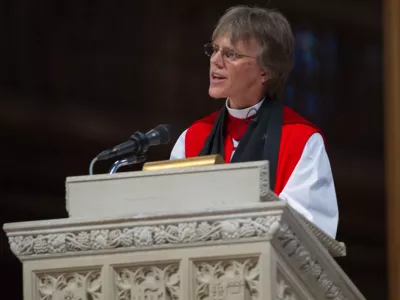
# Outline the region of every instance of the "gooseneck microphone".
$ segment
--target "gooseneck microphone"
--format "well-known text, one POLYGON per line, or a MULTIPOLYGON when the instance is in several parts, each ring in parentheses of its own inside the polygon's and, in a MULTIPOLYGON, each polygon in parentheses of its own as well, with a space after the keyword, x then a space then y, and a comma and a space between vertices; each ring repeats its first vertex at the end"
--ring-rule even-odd
POLYGON ((145 134, 141 132, 137 131, 131 136, 129 140, 114 147, 110 149, 104 151, 97 155, 97 160, 105 160, 109 159, 130 153, 137 154, 143 154, 147 151, 150 146, 155 146, 168 143, 169 141, 169 125, 165 124, 156 127, 145 134))
POLYGON ((103 151, 96 156, 92 161, 90 165, 89 172, 91 176, 93 173, 93 166, 96 161, 102 160, 106 160, 120 156, 128 154, 139 156, 143 156, 151 146, 155 146, 169 143, 169 124, 162 124, 144 134, 139 131, 135 132, 129 139, 129 140, 113 147, 113 148, 103 151))

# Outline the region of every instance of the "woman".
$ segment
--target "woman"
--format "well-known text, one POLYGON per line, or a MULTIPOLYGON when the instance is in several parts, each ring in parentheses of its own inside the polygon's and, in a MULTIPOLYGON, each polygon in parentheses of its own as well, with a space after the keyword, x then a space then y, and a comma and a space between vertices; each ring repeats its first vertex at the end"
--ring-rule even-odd
POLYGON ((209 95, 213 98, 227 98, 222 109, 194 123, 180 136, 171 153, 171 160, 202 155, 221 154, 227 162, 238 162, 262 160, 268 160, 270 164, 270 180, 271 188, 282 199, 332 237, 336 236, 338 220, 338 207, 332 174, 322 135, 319 129, 289 108, 284 106, 279 98, 287 78, 293 66, 294 38, 289 24, 285 17, 278 12, 256 7, 236 6, 228 10, 220 19, 212 35, 212 43, 205 44, 205 52, 210 58, 210 76, 209 95))

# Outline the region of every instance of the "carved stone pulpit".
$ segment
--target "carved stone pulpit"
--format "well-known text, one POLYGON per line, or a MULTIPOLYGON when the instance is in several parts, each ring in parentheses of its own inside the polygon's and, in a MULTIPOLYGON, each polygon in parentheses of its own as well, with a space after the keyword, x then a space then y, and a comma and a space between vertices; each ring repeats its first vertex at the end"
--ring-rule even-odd
POLYGON ((66 203, 70 218, 5 224, 4 229, 8 236, 11 249, 23 264, 23 287, 25 300, 249 300, 300 300, 321 299, 342 300, 365 299, 336 262, 334 256, 345 256, 345 245, 332 239, 278 198, 269 188, 267 161, 223 165, 192 167, 163 170, 71 177, 66 179, 66 203))

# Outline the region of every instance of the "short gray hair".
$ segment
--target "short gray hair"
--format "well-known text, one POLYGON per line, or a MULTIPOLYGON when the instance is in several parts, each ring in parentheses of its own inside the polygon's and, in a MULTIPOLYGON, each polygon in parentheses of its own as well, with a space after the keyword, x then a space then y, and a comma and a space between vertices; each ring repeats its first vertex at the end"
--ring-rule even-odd
POLYGON ((252 38, 257 42, 261 49, 258 59, 259 64, 265 71, 269 71, 271 75, 270 81, 268 82, 266 91, 267 95, 274 98, 279 96, 283 91, 287 78, 293 67, 294 61, 294 55, 295 39, 290 25, 287 19, 279 12, 275 10, 257 7, 241 6, 235 6, 228 9, 225 13, 219 20, 212 36, 213 41, 218 37, 229 33, 231 42, 234 46, 240 40, 247 41, 252 38))

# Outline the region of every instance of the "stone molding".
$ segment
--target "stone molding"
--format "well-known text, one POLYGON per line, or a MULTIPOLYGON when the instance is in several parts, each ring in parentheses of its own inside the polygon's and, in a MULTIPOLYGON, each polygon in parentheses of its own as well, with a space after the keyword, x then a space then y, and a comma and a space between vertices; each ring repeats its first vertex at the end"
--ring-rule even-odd
MULTIPOLYGON (((135 251, 143 249, 159 249, 167 247, 181 247, 193 245, 204 244, 254 241, 256 239, 271 240, 283 223, 282 218, 283 214, 288 208, 285 203, 264 203, 245 208, 222 209, 181 215, 174 215, 170 214, 147 216, 137 216, 129 218, 116 218, 99 220, 65 219, 7 224, 3 227, 8 236, 10 247, 14 254, 21 259, 33 258, 37 256, 62 255, 81 255, 85 252, 95 253, 123 250, 135 251)), ((309 224, 303 222, 317 237, 334 257, 345 254, 344 246, 309 224)))

